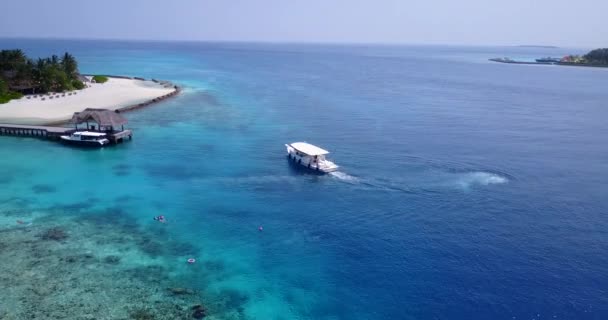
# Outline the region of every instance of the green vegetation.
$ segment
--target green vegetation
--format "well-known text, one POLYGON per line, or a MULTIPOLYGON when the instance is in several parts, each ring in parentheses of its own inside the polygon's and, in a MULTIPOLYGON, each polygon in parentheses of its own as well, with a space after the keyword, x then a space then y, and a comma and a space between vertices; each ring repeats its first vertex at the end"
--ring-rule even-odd
POLYGON ((4 50, 0 51, 0 103, 5 103, 12 99, 20 98, 23 93, 43 93, 51 91, 57 92, 84 88, 84 84, 79 79, 79 75, 77 62, 73 56, 67 52, 60 58, 55 55, 48 58, 40 58, 35 61, 27 57, 22 50, 17 49, 15 50, 4 50))
POLYGON ((593 50, 586 54, 582 56, 576 55, 570 55, 563 58, 561 62, 567 64, 595 66, 608 66, 608 48, 601 48, 593 50))
POLYGON ((597 64, 608 65, 608 48, 599 48, 601 49, 596 49, 591 51, 584 56, 585 59, 588 63, 593 64, 597 64))
POLYGON ((94 75, 92 79, 97 83, 104 83, 108 81, 108 77, 100 75, 94 75))
POLYGON ((85 84, 82 81, 78 80, 72 80, 72 85, 74 89, 79 90, 83 89, 85 88, 85 84))
POLYGON ((12 99, 18 99, 22 97, 23 96, 21 93, 17 92, 9 91, 8 83, 1 78, 0 79, 0 104, 5 103, 6 103, 12 99))
POLYGON ((0 95, 3 95, 7 93, 8 91, 8 85, 5 81, 0 78, 0 95))
POLYGON ((24 96, 20 92, 8 91, 6 84, 0 80, 0 104, 5 103, 13 99, 19 99, 23 97, 24 96))

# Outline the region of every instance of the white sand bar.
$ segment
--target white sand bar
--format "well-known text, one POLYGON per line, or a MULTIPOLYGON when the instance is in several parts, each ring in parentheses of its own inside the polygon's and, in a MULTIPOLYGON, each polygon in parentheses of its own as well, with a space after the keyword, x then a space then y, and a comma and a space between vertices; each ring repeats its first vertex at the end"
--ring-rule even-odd
POLYGON ((37 125, 67 120, 71 118, 74 112, 78 112, 88 108, 117 109, 146 102, 173 92, 173 87, 166 88, 156 82, 131 79, 110 78, 104 84, 86 83, 91 87, 81 90, 77 90, 75 94, 53 94, 60 96, 51 99, 46 95, 43 101, 40 96, 28 99, 24 97, 18 100, 12 100, 5 104, 0 104, 0 123, 23 124, 37 125))

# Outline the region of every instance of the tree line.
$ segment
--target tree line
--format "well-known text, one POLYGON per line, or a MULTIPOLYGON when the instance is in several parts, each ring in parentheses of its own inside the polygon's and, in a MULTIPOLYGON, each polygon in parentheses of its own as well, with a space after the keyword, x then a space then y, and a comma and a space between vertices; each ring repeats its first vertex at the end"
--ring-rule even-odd
POLYGON ((17 96, 16 92, 25 91, 35 93, 45 93, 50 91, 57 92, 84 88, 84 84, 79 79, 78 65, 76 59, 72 55, 67 52, 61 57, 55 55, 45 58, 39 58, 36 60, 29 58, 19 49, 5 50, 0 51, 0 101, 2 97, 13 96, 17 96))
POLYGON ((584 56, 585 60, 589 63, 594 64, 599 64, 608 65, 608 48, 599 48, 601 49, 596 49, 591 51, 585 55, 584 56))
POLYGON ((591 51, 584 55, 569 55, 565 57, 560 61, 564 63, 575 64, 587 65, 598 66, 608 66, 608 48, 598 48, 600 49, 595 49, 591 51))

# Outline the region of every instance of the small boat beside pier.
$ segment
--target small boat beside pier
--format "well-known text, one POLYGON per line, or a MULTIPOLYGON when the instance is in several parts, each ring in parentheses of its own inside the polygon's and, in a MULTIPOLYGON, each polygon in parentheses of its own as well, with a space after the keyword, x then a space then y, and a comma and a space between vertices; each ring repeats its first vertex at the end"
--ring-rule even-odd
POLYGON ((81 112, 74 113, 71 122, 75 127, 49 126, 42 126, 11 124, 0 124, 0 136, 11 136, 30 137, 67 142, 71 144, 81 144, 71 142, 83 141, 83 144, 89 145, 92 143, 85 141, 106 139, 109 142, 100 144, 101 146, 121 143, 128 139, 132 140, 132 131, 124 128, 127 121, 119 112, 105 109, 96 109, 88 108, 81 112), (86 124, 86 128, 82 128, 82 124, 86 124))
POLYGON ((63 135, 60 137, 62 142, 67 144, 79 146, 90 147, 101 147, 110 143, 107 134, 100 132, 77 131, 67 135, 63 135))

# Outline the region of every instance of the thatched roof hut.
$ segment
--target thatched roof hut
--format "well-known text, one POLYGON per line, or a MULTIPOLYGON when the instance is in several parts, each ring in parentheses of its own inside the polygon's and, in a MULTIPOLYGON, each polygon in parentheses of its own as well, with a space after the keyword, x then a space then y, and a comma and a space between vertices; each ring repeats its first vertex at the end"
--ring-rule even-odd
POLYGON ((70 123, 77 124, 91 121, 97 123, 101 127, 106 127, 117 128, 120 126, 122 126, 128 122, 126 118, 121 115, 118 111, 114 111, 106 109, 87 108, 83 112, 75 112, 70 123))

